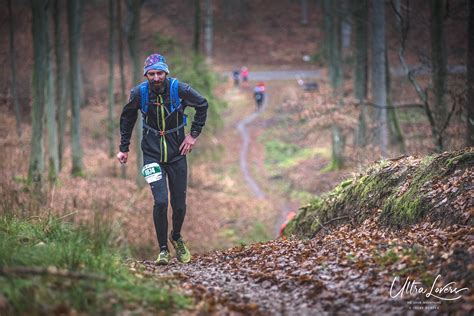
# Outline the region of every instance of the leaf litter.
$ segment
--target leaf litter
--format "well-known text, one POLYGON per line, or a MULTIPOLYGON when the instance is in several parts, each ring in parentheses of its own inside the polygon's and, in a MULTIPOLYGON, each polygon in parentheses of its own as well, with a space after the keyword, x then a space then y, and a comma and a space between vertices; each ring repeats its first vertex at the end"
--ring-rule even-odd
POLYGON ((236 247, 223 251, 216 251, 194 257, 190 264, 180 264, 174 258, 169 266, 158 266, 152 261, 137 261, 130 264, 160 278, 169 278, 196 300, 195 309, 188 312, 198 314, 202 312, 220 315, 232 313, 286 315, 324 315, 337 313, 350 314, 385 314, 389 315, 451 312, 460 315, 472 313, 474 296, 471 291, 463 291, 460 300, 450 302, 406 293, 401 297, 392 298, 400 288, 400 284, 391 294, 390 289, 393 281, 397 276, 401 282, 407 278, 420 282, 419 287, 430 288, 436 277, 440 274, 439 286, 453 281, 458 289, 472 286, 474 228, 455 224, 441 229, 430 223, 421 223, 399 230, 381 228, 376 218, 368 218, 361 226, 345 224, 327 231, 320 231, 312 240, 302 240, 281 238, 268 242, 236 247), (412 302, 430 302, 430 309, 415 309, 412 302))

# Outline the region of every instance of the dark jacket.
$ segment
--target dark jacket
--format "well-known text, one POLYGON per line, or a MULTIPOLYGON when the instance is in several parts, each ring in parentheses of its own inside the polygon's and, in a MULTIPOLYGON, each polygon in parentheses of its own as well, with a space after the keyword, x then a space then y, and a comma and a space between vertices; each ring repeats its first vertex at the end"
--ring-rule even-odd
MULTIPOLYGON (((144 154, 159 162, 171 163, 184 157, 179 153, 179 148, 185 137, 184 126, 177 131, 167 134, 163 136, 157 135, 144 127, 143 132, 143 136, 141 147, 144 154)), ((149 98, 150 104, 146 115, 144 121, 147 125, 156 130, 170 130, 180 125, 183 121, 183 115, 178 110, 170 115, 170 82, 167 77, 163 91, 156 92, 150 88, 149 93, 149 98), (163 109, 155 104, 160 101, 160 95, 164 105, 163 109), (163 127, 163 114, 166 119, 163 127)), ((179 82, 178 93, 183 107, 194 107, 196 112, 191 127, 191 135, 197 138, 205 124, 207 116, 208 103, 206 99, 190 86, 185 83, 179 82)), ((120 131, 121 135, 120 152, 128 152, 133 128, 140 110, 140 89, 138 85, 132 89, 129 100, 123 109, 120 120, 120 131)))

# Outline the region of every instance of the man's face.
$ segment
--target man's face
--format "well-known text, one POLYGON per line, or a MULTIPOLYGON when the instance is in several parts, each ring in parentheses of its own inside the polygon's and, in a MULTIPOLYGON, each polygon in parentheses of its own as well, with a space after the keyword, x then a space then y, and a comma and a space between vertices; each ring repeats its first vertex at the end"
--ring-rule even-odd
POLYGON ((150 83, 155 88, 161 88, 166 78, 166 72, 165 72, 161 70, 149 70, 146 74, 146 76, 150 83))

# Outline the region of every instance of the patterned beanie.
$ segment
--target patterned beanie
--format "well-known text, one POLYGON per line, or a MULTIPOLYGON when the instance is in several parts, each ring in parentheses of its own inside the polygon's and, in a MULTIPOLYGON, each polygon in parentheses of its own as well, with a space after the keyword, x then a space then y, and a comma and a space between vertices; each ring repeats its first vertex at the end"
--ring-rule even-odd
POLYGON ((155 53, 149 56, 145 59, 144 66, 144 76, 150 70, 160 70, 165 72, 169 75, 169 69, 165 59, 164 56, 155 53))

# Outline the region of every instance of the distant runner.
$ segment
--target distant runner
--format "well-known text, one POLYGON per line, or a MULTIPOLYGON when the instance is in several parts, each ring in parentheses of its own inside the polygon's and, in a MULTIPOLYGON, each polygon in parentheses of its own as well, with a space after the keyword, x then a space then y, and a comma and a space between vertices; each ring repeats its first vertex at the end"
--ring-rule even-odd
POLYGON ((234 81, 234 86, 237 87, 238 87, 240 82, 239 83, 240 79, 240 71, 238 69, 234 69, 232 72, 232 77, 234 81))
POLYGON ((247 67, 246 66, 242 66, 240 74, 241 72, 242 82, 245 84, 247 84, 249 75, 249 71, 247 67))
POLYGON ((260 82, 255 86, 254 91, 254 96, 256 103, 256 109, 257 111, 261 110, 265 97, 265 85, 263 82, 260 82))

